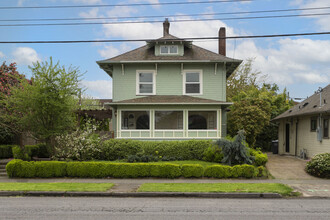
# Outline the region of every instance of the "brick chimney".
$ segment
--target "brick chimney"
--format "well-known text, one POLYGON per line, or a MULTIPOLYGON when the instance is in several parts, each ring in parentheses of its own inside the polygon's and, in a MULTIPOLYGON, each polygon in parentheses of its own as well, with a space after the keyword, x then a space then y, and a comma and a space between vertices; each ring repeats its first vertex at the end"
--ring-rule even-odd
POLYGON ((226 38, 225 40, 226 35, 226 31, 225 27, 221 27, 219 30, 219 35, 218 33, 219 39, 219 44, 218 42, 219 46, 218 44, 219 48, 219 54, 224 55, 222 56, 226 56, 226 38))
POLYGON ((164 37, 168 35, 169 35, 170 21, 169 23, 168 19, 167 17, 163 23, 163 35, 164 37))

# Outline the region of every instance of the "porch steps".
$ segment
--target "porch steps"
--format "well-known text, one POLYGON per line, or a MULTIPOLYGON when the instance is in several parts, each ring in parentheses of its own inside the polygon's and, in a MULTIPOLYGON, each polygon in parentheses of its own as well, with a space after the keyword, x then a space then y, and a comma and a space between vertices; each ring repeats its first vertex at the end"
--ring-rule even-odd
POLYGON ((6 166, 6 164, 10 161, 8 160, 0 160, 0 178, 7 177, 6 166))

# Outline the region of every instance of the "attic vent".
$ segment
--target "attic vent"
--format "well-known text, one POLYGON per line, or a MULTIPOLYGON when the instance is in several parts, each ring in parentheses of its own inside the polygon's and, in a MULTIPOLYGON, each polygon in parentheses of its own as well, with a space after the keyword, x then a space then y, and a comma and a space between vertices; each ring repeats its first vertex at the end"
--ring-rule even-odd
POLYGON ((308 105, 310 103, 307 102, 303 104, 302 107, 304 107, 308 105))
POLYGON ((318 105, 314 105, 313 108, 316 108, 317 106, 318 105))
POLYGON ((291 111, 293 110, 289 110, 289 113, 293 112, 291 111))

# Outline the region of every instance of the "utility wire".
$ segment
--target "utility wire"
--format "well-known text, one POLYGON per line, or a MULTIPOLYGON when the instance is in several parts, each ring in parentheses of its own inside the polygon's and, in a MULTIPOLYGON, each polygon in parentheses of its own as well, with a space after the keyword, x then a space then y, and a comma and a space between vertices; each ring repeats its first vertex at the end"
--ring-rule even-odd
MULTIPOLYGON (((330 32, 313 32, 309 33, 304 33, 284 34, 262 35, 252 35, 242 36, 220 37, 203 37, 185 38, 169 39, 172 41, 178 41, 205 40, 226 39, 243 39, 260 38, 264 38, 285 37, 303 36, 322 35, 330 35, 330 32)), ((112 40, 79 40, 73 41, 75 40, 69 41, 0 41, 0 44, 56 44, 61 43, 65 44, 72 43, 99 43, 120 42, 130 42, 155 41, 155 39, 116 39, 112 40)))
MULTIPOLYGON (((152 20, 148 21, 126 21, 104 22, 90 22, 68 23, 34 23, 12 24, 0 24, 0 27, 8 27, 27 26, 65 26, 86 25, 101 25, 108 24, 106 25, 125 24, 131 24, 152 23, 161 23, 164 21, 162 20, 152 20)), ((277 18, 299 17, 318 16, 323 16, 330 15, 330 13, 314 13, 312 14, 306 14, 284 15, 280 15, 262 16, 240 17, 209 18, 199 19, 190 19, 172 20, 171 23, 180 22, 189 22, 204 21, 225 20, 239 20, 256 19, 277 18)))
POLYGON ((208 1, 192 1, 186 2, 188 1, 182 2, 166 2, 160 3, 162 2, 154 3, 137 3, 117 4, 109 4, 89 5, 67 5, 47 6, 13 6, 15 7, 9 6, 4 6, 0 7, 0 10, 9 9, 50 9, 77 8, 89 8, 110 7, 125 7, 130 6, 128 7, 137 6, 149 6, 170 5, 178 5, 199 4, 208 4, 221 3, 242 2, 247 2, 256 1, 254 0, 212 0, 208 1))
POLYGON ((78 20, 107 20, 128 19, 133 19, 154 18, 164 18, 185 17, 206 16, 227 15, 252 14, 265 13, 289 12, 298 11, 320 10, 330 9, 330 5, 325 7, 307 8, 282 9, 270 10, 248 11, 232 12, 210 13, 193 14, 179 15, 160 15, 142 16, 138 16, 116 17, 103 17, 105 18, 100 17, 74 18, 45 18, 23 19, 0 19, 0 22, 25 21, 57 21, 78 20))

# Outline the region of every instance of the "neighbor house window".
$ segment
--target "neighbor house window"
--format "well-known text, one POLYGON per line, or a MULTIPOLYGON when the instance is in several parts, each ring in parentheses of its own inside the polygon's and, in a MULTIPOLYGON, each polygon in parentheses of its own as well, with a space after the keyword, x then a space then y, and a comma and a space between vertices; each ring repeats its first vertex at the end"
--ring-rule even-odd
POLYGON ((212 130, 217 129, 217 115, 216 111, 189 111, 188 114, 188 129, 197 130, 212 130))
POLYGON ((151 70, 146 70, 144 71, 140 70, 142 71, 137 71, 136 84, 136 94, 139 95, 154 95, 155 93, 155 71, 151 70))
POLYGON ((155 129, 162 130, 182 130, 183 128, 183 111, 155 111, 155 129))
POLYGON ((324 119, 323 122, 323 137, 325 138, 329 138, 329 119, 324 119))
POLYGON ((183 82, 184 80, 184 86, 183 84, 184 89, 183 93, 185 94, 192 95, 197 95, 202 94, 202 71, 200 70, 185 70, 184 73, 183 78, 184 76, 183 82))
POLYGON ((317 127, 317 119, 315 118, 311 118, 311 125, 310 123, 311 127, 310 130, 312 131, 316 131, 317 127))
POLYGON ((162 45, 164 46, 160 46, 160 54, 178 54, 178 46, 176 45, 162 45))
POLYGON ((121 114, 121 129, 124 130, 139 130, 150 129, 150 112, 148 111, 122 111, 121 114))

